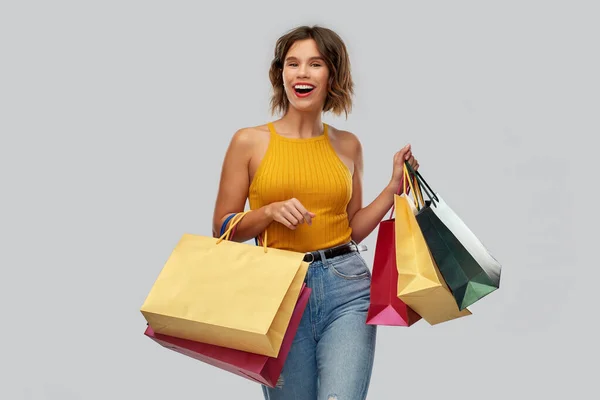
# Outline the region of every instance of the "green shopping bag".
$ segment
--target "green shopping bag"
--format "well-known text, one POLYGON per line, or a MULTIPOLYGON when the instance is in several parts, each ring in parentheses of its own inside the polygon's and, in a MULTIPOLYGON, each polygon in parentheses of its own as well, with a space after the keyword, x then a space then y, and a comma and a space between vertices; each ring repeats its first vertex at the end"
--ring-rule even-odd
POLYGON ((499 288, 501 272, 501 266, 480 240, 442 198, 439 194, 433 191, 418 171, 414 171, 407 163, 410 173, 418 183, 415 190, 421 201, 416 218, 431 253, 443 277, 451 291, 461 311, 499 288), (429 200, 423 201, 422 192, 427 194, 429 200))

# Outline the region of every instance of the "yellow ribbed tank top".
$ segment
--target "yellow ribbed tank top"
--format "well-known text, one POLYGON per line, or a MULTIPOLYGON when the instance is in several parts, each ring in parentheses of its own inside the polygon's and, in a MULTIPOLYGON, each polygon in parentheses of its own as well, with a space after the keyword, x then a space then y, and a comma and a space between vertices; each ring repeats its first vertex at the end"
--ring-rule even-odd
POLYGON ((270 140, 265 154, 259 165, 249 188, 249 206, 254 210, 271 203, 296 198, 305 206, 307 210, 316 214, 310 226, 306 223, 300 224, 294 231, 276 221, 267 228, 267 245, 271 247, 302 252, 307 252, 331 247, 351 241, 351 232, 346 208, 352 195, 352 176, 349 170, 339 157, 330 143, 327 124, 323 124, 324 130, 323 135, 306 139, 283 137, 276 132, 273 123, 269 122, 270 140))

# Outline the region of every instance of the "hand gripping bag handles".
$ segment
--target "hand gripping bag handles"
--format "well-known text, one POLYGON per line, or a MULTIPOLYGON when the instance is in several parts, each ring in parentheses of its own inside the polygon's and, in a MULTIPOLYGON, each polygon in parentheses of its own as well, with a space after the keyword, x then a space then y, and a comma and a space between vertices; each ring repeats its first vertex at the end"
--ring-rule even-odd
POLYGON ((249 211, 237 215, 225 233, 218 238, 184 233, 159 274, 141 308, 141 312, 154 333, 210 344, 277 358, 286 331, 299 296, 309 265, 303 261, 304 253, 271 248, 267 247, 266 232, 262 247, 225 240, 236 226, 249 211))
POLYGON ((432 256, 420 228, 415 215, 420 207, 418 202, 422 197, 417 185, 416 191, 407 169, 409 164, 405 163, 404 172, 404 180, 409 183, 414 197, 413 206, 407 194, 394 195, 395 221, 396 262, 398 273, 397 296, 431 325, 437 324, 470 315, 472 313, 467 309, 463 310, 459 309, 432 256))

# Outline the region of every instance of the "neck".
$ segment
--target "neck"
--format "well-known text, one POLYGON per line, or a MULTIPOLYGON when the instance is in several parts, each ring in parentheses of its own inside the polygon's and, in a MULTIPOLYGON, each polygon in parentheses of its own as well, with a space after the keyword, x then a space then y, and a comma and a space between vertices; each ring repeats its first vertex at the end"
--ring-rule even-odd
POLYGON ((278 130, 290 137, 305 139, 319 136, 323 134, 323 124, 321 118, 321 112, 308 111, 304 112, 290 107, 287 113, 278 121, 279 128, 278 130))

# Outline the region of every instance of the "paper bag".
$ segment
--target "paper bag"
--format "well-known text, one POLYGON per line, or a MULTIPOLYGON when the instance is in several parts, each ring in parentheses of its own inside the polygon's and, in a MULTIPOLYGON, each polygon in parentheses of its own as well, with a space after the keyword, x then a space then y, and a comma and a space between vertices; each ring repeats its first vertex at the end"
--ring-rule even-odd
POLYGON ((241 219, 241 217, 219 238, 190 234, 184 234, 168 259, 141 308, 141 312, 155 333, 171 336, 273 357, 277 357, 308 268, 308 263, 303 261, 304 253, 268 248, 266 240, 263 247, 223 240, 241 219))
POLYGON ((499 288, 501 272, 501 266, 479 239, 462 220, 448 205, 439 194, 433 191, 417 170, 412 172, 419 182, 415 190, 424 191, 429 198, 417 214, 416 218, 429 248, 443 278, 452 292, 456 302, 461 310, 466 308, 499 288))
POLYGON ((435 263, 429 250, 406 195, 395 195, 395 207, 396 211, 395 224, 396 246, 396 262, 399 278, 398 277, 397 296, 431 325, 435 325, 447 321, 470 315, 472 313, 467 309, 460 311, 451 292, 446 284, 435 263))
POLYGON ((295 307, 281 346, 281 350, 276 358, 208 344, 173 337, 156 333, 148 326, 144 334, 161 345, 172 350, 245 378, 270 387, 275 387, 280 375, 292 345, 312 290, 304 286, 295 307))
POLYGON ((367 316, 367 324, 374 325, 403 326, 409 327, 422 318, 401 300, 397 297, 398 273, 396 262, 395 223, 394 219, 389 219, 381 222, 379 225, 375 250, 370 291, 370 303, 367 316))

